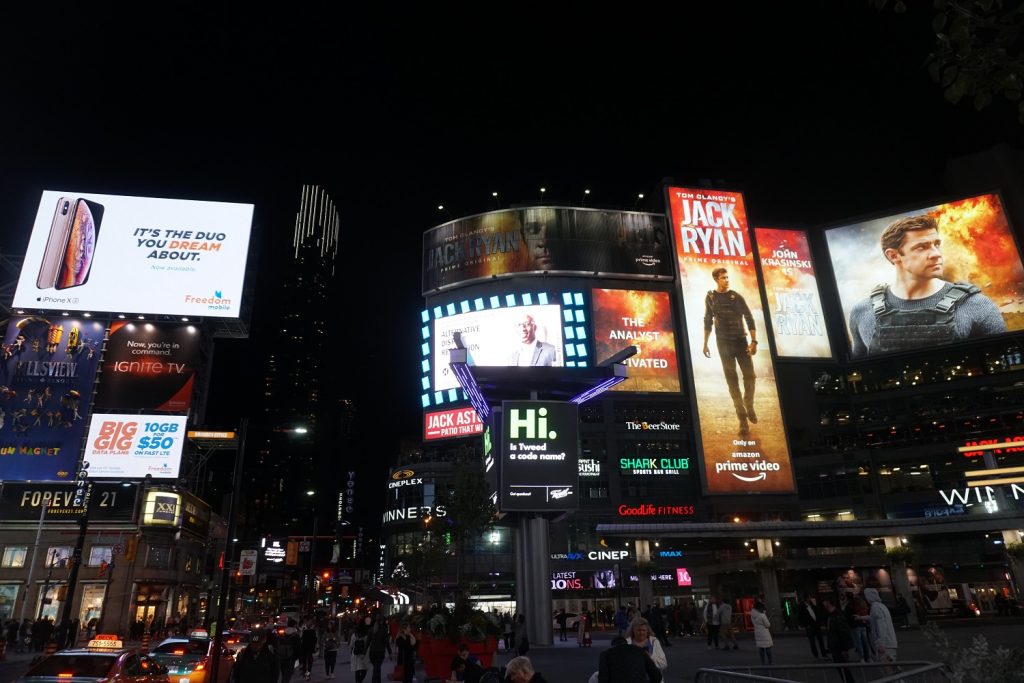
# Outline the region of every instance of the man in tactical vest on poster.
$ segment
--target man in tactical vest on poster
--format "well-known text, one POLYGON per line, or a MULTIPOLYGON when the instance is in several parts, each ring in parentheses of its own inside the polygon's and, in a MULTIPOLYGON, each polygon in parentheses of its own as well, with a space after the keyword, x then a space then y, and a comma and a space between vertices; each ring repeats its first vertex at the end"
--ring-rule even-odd
POLYGON ((744 434, 749 433, 749 423, 757 423, 757 416, 754 407, 756 377, 751 357, 755 354, 757 349, 756 330, 752 314, 742 295, 729 289, 729 276, 726 268, 713 269, 712 276, 716 283, 716 289, 708 291, 705 302, 703 353, 707 359, 711 357, 708 345, 712 327, 715 332, 716 342, 729 391, 739 420, 739 433, 744 434), (743 391, 740 390, 737 365, 743 376, 743 391), (749 344, 747 340, 747 329, 750 335, 749 344))
POLYGON ((942 279, 944 264, 936 218, 928 215, 919 215, 899 219, 889 225, 881 235, 880 244, 885 257, 895 267, 895 281, 891 286, 882 284, 876 286, 867 299, 859 302, 852 308, 849 321, 853 357, 910 350, 1006 332, 1006 324, 996 305, 974 285, 962 282, 950 283, 942 279))

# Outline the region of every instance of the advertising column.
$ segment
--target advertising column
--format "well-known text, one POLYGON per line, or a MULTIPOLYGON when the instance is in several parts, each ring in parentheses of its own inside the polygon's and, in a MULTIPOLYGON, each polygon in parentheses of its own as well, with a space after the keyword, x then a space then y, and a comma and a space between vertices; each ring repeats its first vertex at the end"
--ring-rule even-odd
POLYGON ((703 453, 705 489, 709 493, 791 493, 794 489, 792 467, 783 424, 773 364, 767 345, 759 348, 765 338, 761 283, 758 277, 743 198, 741 193, 669 187, 668 192, 669 213, 674 232, 690 364, 699 425, 698 442, 703 453))

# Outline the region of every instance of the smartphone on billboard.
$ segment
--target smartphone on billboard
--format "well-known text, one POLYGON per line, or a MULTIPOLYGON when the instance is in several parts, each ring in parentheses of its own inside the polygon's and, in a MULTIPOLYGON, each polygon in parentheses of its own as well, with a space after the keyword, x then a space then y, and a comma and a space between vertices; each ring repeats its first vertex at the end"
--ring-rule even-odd
POLYGON ((64 252, 67 245, 69 231, 74 212, 74 199, 66 197, 60 197, 51 224, 49 235, 37 279, 37 288, 42 289, 52 288, 56 284, 57 274, 64 256, 64 252))

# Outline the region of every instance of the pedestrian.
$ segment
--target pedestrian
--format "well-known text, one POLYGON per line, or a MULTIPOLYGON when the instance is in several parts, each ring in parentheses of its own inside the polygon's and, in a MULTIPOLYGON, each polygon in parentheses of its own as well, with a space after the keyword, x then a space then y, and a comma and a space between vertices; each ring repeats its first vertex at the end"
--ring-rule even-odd
POLYGON ((412 632, 411 626, 408 622, 404 622, 401 627, 400 632, 395 641, 397 652, 397 659, 396 666, 401 666, 403 670, 403 683, 411 683, 413 679, 415 671, 415 661, 416 653, 419 644, 418 640, 412 632))
POLYGON ((650 611, 650 616, 649 620, 651 625, 652 632, 659 640, 664 647, 670 647, 671 643, 668 638, 663 608, 658 605, 654 605, 650 611))
POLYGON ((22 645, 19 639, 19 625, 17 621, 11 618, 6 625, 6 635, 8 647, 14 649, 13 651, 21 653, 22 649, 22 645))
POLYGON ((274 654, 267 645, 269 635, 264 631, 257 631, 253 636, 251 642, 239 653, 231 671, 231 682, 236 683, 277 683, 280 671, 274 654))
POLYGON ((720 598, 718 602, 718 616, 720 624, 720 632, 722 640, 723 649, 728 650, 739 650, 738 643, 735 634, 735 630, 732 623, 733 612, 731 604, 726 599, 720 598))
POLYGON ((798 610, 800 624, 804 629, 809 642, 813 658, 828 658, 829 652, 822 635, 822 627, 825 620, 818 608, 816 598, 808 595, 798 610))
POLYGON ((385 655, 385 651, 389 657, 392 653, 390 642, 390 635, 387 627, 386 620, 382 615, 377 615, 370 631, 369 654, 369 658, 373 668, 371 683, 382 683, 381 671, 385 655))
POLYGON ((629 625, 628 616, 624 607, 620 605, 614 615, 614 624, 618 631, 618 635, 623 636, 625 633, 629 625))
MULTIPOLYGON (((831 653, 832 661, 837 664, 845 664, 849 662, 848 651, 854 648, 854 641, 846 617, 839 609, 834 599, 826 597, 823 602, 827 616, 826 629, 828 646, 831 653)), ((853 677, 848 666, 841 666, 839 670, 844 683, 853 683, 853 677)))
POLYGON ((333 680, 339 646, 339 640, 338 625, 330 621, 323 635, 323 655, 326 677, 333 680))
POLYGON ((278 646, 277 657, 281 683, 289 683, 294 671, 301 652, 301 639, 296 628, 297 621, 289 617, 285 631, 278 640, 278 646))
POLYGON ((657 638, 652 635, 649 622, 642 617, 636 617, 631 624, 627 640, 630 644, 643 650, 652 660, 659 670, 663 671, 667 670, 667 659, 663 649, 657 638))
MULTIPOLYGON (((898 643, 890 612, 882 602, 877 589, 867 587, 864 591, 864 596, 870 606, 869 615, 869 625, 870 635, 878 661, 891 664, 897 660, 898 643)), ((898 669, 892 666, 888 666, 883 669, 888 674, 896 673, 898 669)))
POLYGON ((909 616, 911 609, 907 602, 901 594, 897 594, 895 602, 895 611, 900 619, 900 628, 909 628, 909 616))
POLYGON ((711 596, 704 609, 704 621, 707 634, 707 649, 711 650, 713 645, 715 650, 719 649, 719 631, 720 627, 719 614, 716 596, 711 596))
POLYGON ((611 647, 602 652, 599 658, 599 667, 597 675, 597 683, 657 683, 663 680, 662 673, 653 660, 645 651, 633 646, 624 638, 617 636, 611 640, 611 647))
POLYGON ((565 609, 561 608, 556 616, 556 622, 559 626, 560 642, 567 642, 567 626, 568 616, 565 609))
POLYGON ((763 665, 769 665, 773 664, 773 639, 770 631, 771 625, 766 613, 765 604, 759 600, 754 603, 750 613, 750 617, 754 632, 755 645, 758 649, 761 663, 763 665))
POLYGON ((868 634, 869 614, 869 605, 863 597, 858 595, 852 598, 847 604, 846 612, 855 646, 862 662, 868 662, 875 661, 876 657, 868 634))
POLYGON ((355 628, 349 642, 349 646, 351 655, 350 670, 353 672, 356 683, 362 683, 370 667, 369 648, 369 628, 368 624, 364 622, 360 622, 355 628))
POLYGON ((519 657, 523 657, 528 653, 530 645, 529 641, 525 615, 519 614, 516 621, 514 639, 515 637, 515 649, 516 653, 519 657))
POLYGON ((22 653, 31 647, 31 639, 33 623, 29 618, 24 618, 20 626, 18 633, 18 645, 17 652, 22 653))
POLYGON ((526 656, 518 656, 510 660, 506 668, 506 680, 512 683, 548 683, 540 673, 535 672, 532 662, 526 656))
POLYGON ((508 652, 512 647, 512 639, 514 632, 514 628, 513 621, 509 612, 505 612, 502 618, 502 626, 505 651, 508 652))
POLYGON ((314 656, 317 650, 318 640, 314 622, 307 620, 304 625, 301 635, 301 646, 300 659, 304 678, 308 681, 311 677, 314 656))

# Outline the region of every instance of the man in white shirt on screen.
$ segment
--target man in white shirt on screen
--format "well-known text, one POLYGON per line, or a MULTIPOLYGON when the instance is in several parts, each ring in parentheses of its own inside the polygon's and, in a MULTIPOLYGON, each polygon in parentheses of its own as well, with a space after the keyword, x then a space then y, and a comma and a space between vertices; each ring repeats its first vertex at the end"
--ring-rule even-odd
POLYGON ((541 366, 550 366, 554 364, 556 355, 554 346, 536 339, 536 332, 537 326, 533 317, 529 314, 525 314, 516 325, 520 331, 519 346, 509 357, 509 365, 522 367, 541 366))

